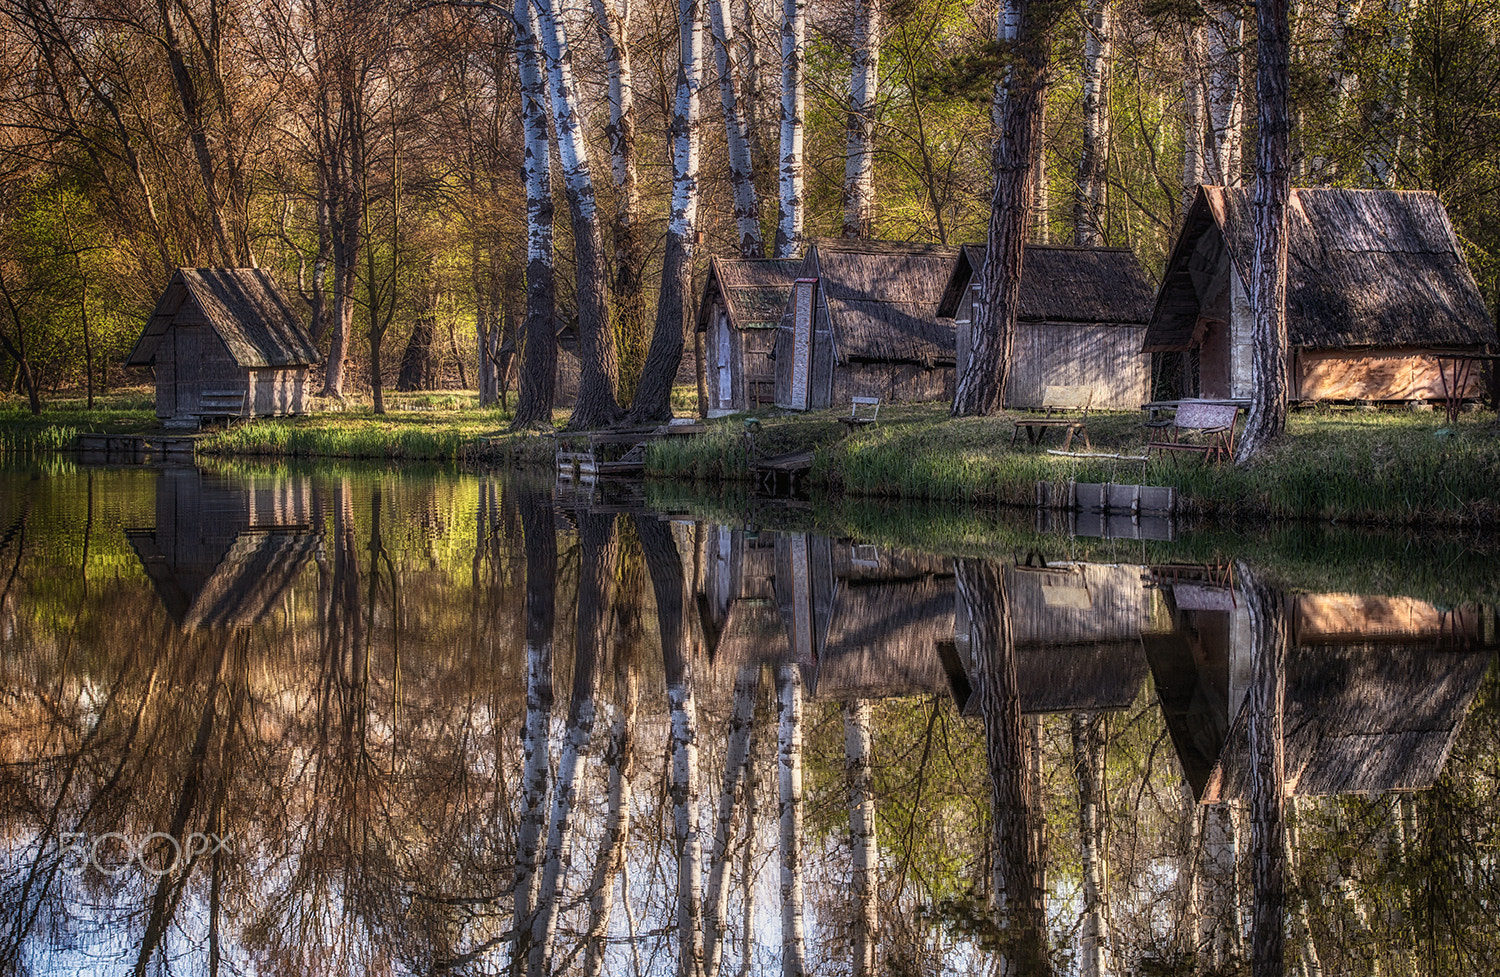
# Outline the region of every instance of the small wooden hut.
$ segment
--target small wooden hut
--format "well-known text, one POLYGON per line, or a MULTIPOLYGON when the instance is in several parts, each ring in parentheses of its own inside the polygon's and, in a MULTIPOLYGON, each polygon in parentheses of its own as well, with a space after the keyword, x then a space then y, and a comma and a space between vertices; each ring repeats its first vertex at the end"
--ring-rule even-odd
POLYGON ((131 367, 155 366, 156 412, 167 427, 196 428, 207 417, 242 417, 305 413, 308 408, 307 380, 310 367, 321 360, 315 345, 282 292, 262 269, 182 269, 174 274, 125 363, 131 367))
MULTIPOLYGON (((1433 193, 1375 190, 1293 189, 1288 228, 1287 326, 1292 356, 1289 397, 1301 401, 1410 401, 1439 399, 1447 395, 1436 355, 1444 353, 1480 353, 1495 346, 1496 334, 1440 199, 1433 193)), ((1252 191, 1200 186, 1171 256, 1145 336, 1144 351, 1155 355, 1156 391, 1161 396, 1243 399, 1252 396, 1250 343, 1254 316, 1249 302, 1253 236, 1252 191)), ((1463 395, 1478 395, 1481 379, 1475 374, 1463 395)))
POLYGON ((778 327, 774 351, 776 405, 797 410, 849 405, 852 396, 873 396, 890 403, 952 398, 954 382, 954 334, 951 322, 937 318, 936 309, 957 251, 941 246, 859 240, 819 239, 811 243, 793 285, 790 301, 778 327))
MULTIPOLYGON (((1345 594, 1301 594, 1291 599, 1291 639, 1285 666, 1286 789, 1297 797, 1419 789, 1432 785, 1441 771, 1463 718, 1483 678, 1491 657, 1478 607, 1442 608, 1406 597, 1362 597, 1345 594)), ((1158 697, 1188 785, 1202 804, 1247 797, 1250 787, 1246 695, 1251 673, 1248 611, 1228 587, 1178 580, 1158 584, 1163 603, 1175 626, 1142 636, 1158 697)))
POLYGON ((774 396, 774 364, 771 355, 781 317, 786 308, 793 280, 797 275, 801 262, 793 260, 713 258, 698 309, 696 329, 706 335, 705 362, 710 416, 771 404, 774 396))
POLYGON ((156 526, 126 530, 127 537, 170 616, 185 632, 201 628, 250 626, 278 607, 283 593, 321 543, 311 527, 313 502, 310 483, 306 479, 278 477, 252 479, 222 476, 189 468, 170 468, 160 472, 155 489, 156 526))
MULTIPOLYGON (((1039 407, 1048 385, 1091 386, 1094 407, 1136 410, 1149 399, 1149 357, 1140 352, 1153 301, 1151 287, 1134 253, 1126 248, 1027 245, 1024 256, 1013 365, 1007 393, 1008 406, 1039 407)), ((937 316, 955 321, 957 370, 966 368, 972 344, 972 313, 988 246, 972 243, 961 248, 939 302, 937 316)))

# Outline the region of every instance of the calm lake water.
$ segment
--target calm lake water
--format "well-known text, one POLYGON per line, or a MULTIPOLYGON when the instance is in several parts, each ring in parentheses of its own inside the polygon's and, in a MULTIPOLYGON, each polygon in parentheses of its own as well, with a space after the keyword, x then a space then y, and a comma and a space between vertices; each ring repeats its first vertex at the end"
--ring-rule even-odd
POLYGON ((1157 541, 1038 532, 1034 516, 716 501, 609 498, 518 478, 340 468, 89 468, 53 461, 0 469, 0 974, 590 974, 985 973, 1174 974, 1245 973, 1257 908, 1280 914, 1289 974, 1470 974, 1500 972, 1500 711, 1493 551, 1470 540, 1367 536, 1309 529, 1166 529, 1157 541), (1271 846, 1251 815, 1279 700, 1288 856, 1280 910, 1251 867, 1271 846))

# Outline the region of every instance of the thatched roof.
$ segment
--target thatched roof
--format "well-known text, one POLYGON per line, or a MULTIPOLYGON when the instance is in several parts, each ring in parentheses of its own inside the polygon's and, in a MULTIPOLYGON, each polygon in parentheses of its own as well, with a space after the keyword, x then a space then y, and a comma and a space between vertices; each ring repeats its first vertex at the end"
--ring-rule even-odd
POLYGON ((265 616, 275 605, 308 558, 317 550, 321 538, 306 529, 281 527, 271 530, 242 530, 206 578, 199 566, 173 566, 160 548, 155 530, 128 530, 127 536, 171 617, 187 631, 205 627, 249 627, 265 616))
MULTIPOLYGON (((1129 248, 1075 247, 1029 244, 1024 251, 1018 318, 1023 321, 1040 321, 1109 324, 1141 324, 1150 319, 1152 288, 1133 252, 1129 248)), ((951 319, 956 315, 966 290, 981 274, 986 259, 987 244, 965 244, 952 268, 939 303, 937 316, 951 319)))
POLYGON ((939 641, 951 640, 955 592, 952 576, 926 576, 879 579, 860 577, 840 581, 828 638, 818 665, 814 694, 821 699, 883 698, 947 691, 950 681, 938 652, 939 641))
POLYGON ((697 331, 707 331, 709 318, 716 297, 722 300, 732 329, 774 329, 778 324, 790 298, 792 282, 801 267, 801 261, 793 259, 742 259, 715 257, 711 262, 701 299, 697 319, 697 331))
POLYGON ((158 344, 185 303, 192 299, 225 344, 236 363, 245 368, 272 368, 306 366, 319 362, 321 357, 311 338, 282 292, 262 269, 180 268, 173 276, 125 364, 129 366, 150 366, 158 344))
POLYGON ((952 365, 955 361, 956 338, 953 323, 936 318, 935 310, 957 252, 951 248, 932 245, 828 238, 811 242, 799 276, 816 278, 828 310, 836 353, 841 362, 852 360, 952 365))
MULTIPOLYGON (((1401 347, 1474 348, 1496 344, 1496 334, 1440 199, 1433 193, 1378 190, 1296 189, 1290 201, 1287 314, 1290 345, 1304 348, 1401 347)), ((1146 337, 1146 351, 1188 348, 1200 313, 1200 295, 1226 253, 1248 294, 1253 294, 1249 277, 1253 254, 1253 199, 1251 190, 1200 187, 1168 264, 1146 337)))
MULTIPOLYGON (((1288 652, 1285 718, 1285 762, 1287 790, 1296 797, 1422 789, 1435 783, 1450 752, 1460 724, 1488 666, 1488 652, 1442 653, 1427 644, 1394 648, 1389 645, 1297 648, 1288 652)), ((1200 793, 1204 802, 1249 796, 1248 708, 1242 708, 1229 732, 1228 740, 1200 793)))

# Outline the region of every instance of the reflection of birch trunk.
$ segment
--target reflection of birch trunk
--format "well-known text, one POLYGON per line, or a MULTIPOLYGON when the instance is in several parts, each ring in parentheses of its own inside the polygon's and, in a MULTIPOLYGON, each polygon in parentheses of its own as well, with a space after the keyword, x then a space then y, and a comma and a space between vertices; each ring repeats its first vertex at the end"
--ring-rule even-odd
MULTIPOLYGON (((636 658, 638 647, 633 621, 625 624, 626 639, 616 645, 614 658, 616 699, 609 740, 604 757, 608 775, 607 811, 604 832, 590 887, 590 925, 586 936, 584 973, 591 976, 600 973, 605 952, 613 904, 615 878, 624 866, 632 800, 633 750, 633 732, 636 720, 639 680, 636 658)), ((628 590, 632 584, 624 577, 623 587, 628 590)))
MULTIPOLYGON (((1292 890, 1292 910, 1288 919, 1300 974, 1304 977, 1322 977, 1321 964, 1313 937, 1309 904, 1302 885, 1294 884, 1292 890)), ((1297 877, 1297 853, 1299 848, 1298 803, 1296 798, 1288 798, 1287 802, 1292 816, 1287 819, 1284 842, 1286 853, 1286 874, 1295 881, 1297 877)))
POLYGON ((873 727, 871 703, 866 698, 845 703, 844 710, 845 749, 845 777, 848 802, 854 893, 858 909, 853 922, 853 973, 858 977, 876 974, 879 925, 878 894, 879 870, 876 813, 873 793, 872 750, 873 727))
POLYGON ((782 970, 784 977, 800 977, 807 972, 806 963, 803 908, 803 884, 800 847, 802 838, 802 677, 799 665, 789 664, 780 667, 778 675, 778 700, 779 721, 778 744, 782 928, 782 970))
POLYGON ((516 960, 526 955, 525 940, 530 935, 536 880, 537 856, 545 817, 550 761, 549 734, 554 701, 552 647, 555 622, 556 540, 549 500, 536 493, 527 493, 520 503, 526 562, 525 639, 527 666, 526 713, 522 732, 523 760, 521 812, 517 837, 514 895, 515 918, 514 929, 518 942, 516 960))
MULTIPOLYGON (((754 939, 754 906, 753 891, 755 875, 755 845, 759 808, 759 782, 757 759, 761 740, 757 733, 756 722, 752 720, 745 767, 745 827, 741 866, 742 936, 740 977, 749 977, 754 939)), ((711 973, 706 977, 718 977, 711 973)))
POLYGON ((735 819, 737 797, 753 802, 751 785, 746 783, 744 793, 740 794, 740 784, 749 766, 751 733, 753 729, 756 695, 759 688, 760 670, 757 665, 744 665, 739 669, 734 686, 732 712, 726 736, 725 768, 717 813, 710 863, 710 877, 704 910, 705 922, 705 974, 712 977, 718 974, 721 961, 730 881, 729 864, 729 847, 735 819))
POLYGON ((652 516, 637 516, 636 523, 656 599, 670 711, 671 735, 671 771, 669 791, 673 806, 673 844, 677 863, 677 916, 679 936, 678 973, 687 977, 703 973, 701 881, 701 841, 698 824, 699 789, 697 770, 696 708, 685 636, 683 566, 668 524, 652 516))
POLYGON ((1040 859, 1036 834, 1030 822, 1033 813, 1032 782, 1026 767, 1026 736, 1021 715, 1012 626, 1002 571, 996 565, 984 560, 957 559, 956 578, 960 598, 968 609, 978 677, 975 693, 983 721, 991 791, 993 862, 991 897, 999 934, 1002 972, 1032 975, 1049 973, 1040 859))
POLYGON ((1197 917, 1197 943, 1213 967, 1223 967, 1243 953, 1242 939, 1243 923, 1239 908, 1239 886, 1237 882, 1238 849, 1234 807, 1229 801, 1199 806, 1192 812, 1197 826, 1198 859, 1201 865, 1200 884, 1205 891, 1199 899, 1208 902, 1197 917))
POLYGON ((527 968, 532 975, 546 974, 550 968, 548 958, 560 908, 559 889, 563 865, 568 861, 573 839, 575 788, 578 769, 587 754, 595 716, 595 691, 598 663, 607 625, 608 611, 613 593, 616 542, 613 515, 581 514, 579 518, 581 541, 573 683, 563 742, 558 762, 536 912, 533 916, 527 968))
POLYGON ((1080 932, 1079 970, 1082 977, 1100 977, 1107 971, 1108 925, 1104 896, 1106 881, 1104 822, 1100 809, 1104 793, 1104 754, 1103 717, 1093 713, 1074 713, 1070 718, 1073 753, 1073 770, 1078 793, 1078 825, 1081 854, 1082 907, 1083 917, 1080 932))
POLYGON ((1235 566, 1249 613, 1251 645, 1251 681, 1247 697, 1250 779, 1253 908, 1251 947, 1251 977, 1269 977, 1282 974, 1286 859, 1283 802, 1285 787, 1284 744, 1284 718, 1285 664, 1288 642, 1288 621, 1283 594, 1265 583, 1244 563, 1235 566))

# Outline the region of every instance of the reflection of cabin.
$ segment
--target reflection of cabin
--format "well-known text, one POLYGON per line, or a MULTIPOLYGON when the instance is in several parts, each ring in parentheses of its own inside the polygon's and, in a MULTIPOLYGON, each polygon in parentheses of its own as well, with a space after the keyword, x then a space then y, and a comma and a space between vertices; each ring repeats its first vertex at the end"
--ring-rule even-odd
MULTIPOLYGON (((1140 566, 1072 563, 1033 567, 1022 565, 1004 568, 1005 606, 1009 609, 1021 713, 1121 710, 1130 707, 1141 689, 1148 669, 1140 647, 1142 635, 1165 627, 1143 583, 1140 566)), ((953 692, 960 709, 971 715, 978 704, 970 697, 977 684, 983 649, 978 647, 972 631, 970 609, 961 597, 955 602, 953 692)))
POLYGON ((712 259, 697 314, 697 331, 706 333, 705 346, 706 373, 710 412, 744 410, 772 402, 774 393, 773 361, 771 355, 777 331, 800 261, 718 258, 712 259))
POLYGON ((251 480, 218 476, 191 469, 165 469, 157 480, 155 528, 126 531, 129 539, 171 617, 187 631, 203 627, 250 626, 274 608, 307 559, 317 551, 320 540, 310 529, 312 502, 307 480, 280 478, 251 480))
POLYGON ((819 239, 809 245, 775 341, 775 403, 782 408, 803 409, 849 405, 852 396, 874 396, 886 402, 906 402, 952 398, 954 379, 954 334, 952 324, 934 314, 956 252, 940 246, 855 240, 819 239))
MULTIPOLYGON (((1296 596, 1291 602, 1291 640, 1286 661, 1285 746, 1287 790, 1301 797, 1430 787, 1441 771, 1463 718, 1489 663, 1477 608, 1443 609, 1409 598, 1327 594, 1296 596)), ((1160 703, 1186 778, 1196 798, 1205 804, 1249 796, 1246 695, 1250 674, 1249 621, 1242 602, 1227 585, 1162 580, 1161 600, 1175 628, 1146 636, 1145 644, 1160 703)))
MULTIPOLYGON (((1023 263, 1013 365, 1007 396, 1008 404, 1026 407, 1040 406, 1047 385, 1092 386, 1094 407, 1135 410, 1148 400, 1149 358, 1140 352, 1152 299, 1151 287, 1133 252, 1125 248, 1086 248, 1026 245, 1023 263)), ((987 249, 986 245, 964 245, 951 271, 938 308, 938 316, 955 320, 957 369, 961 375, 972 347, 971 320, 987 249)))
POLYGON ((174 274, 126 362, 126 366, 155 366, 156 414, 169 427, 197 428, 204 417, 241 417, 305 413, 308 408, 307 378, 310 366, 321 360, 317 349, 286 298, 262 269, 194 269, 182 268, 174 274))
MULTIPOLYGON (((1291 399, 1404 401, 1442 398, 1445 389, 1433 354, 1439 351, 1482 351, 1496 342, 1496 333, 1439 198, 1432 193, 1364 190, 1294 189, 1288 225, 1287 327, 1292 354, 1291 399)), ((1246 398, 1251 395, 1251 339, 1253 320, 1248 288, 1253 251, 1252 191, 1200 186, 1168 264, 1145 339, 1145 352, 1158 354, 1157 395, 1246 398)), ((1478 394, 1477 376, 1466 393, 1478 394)))

